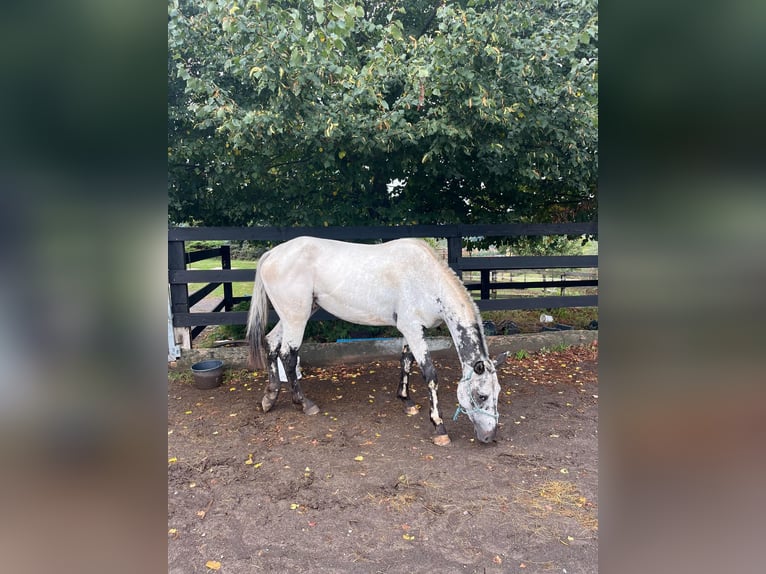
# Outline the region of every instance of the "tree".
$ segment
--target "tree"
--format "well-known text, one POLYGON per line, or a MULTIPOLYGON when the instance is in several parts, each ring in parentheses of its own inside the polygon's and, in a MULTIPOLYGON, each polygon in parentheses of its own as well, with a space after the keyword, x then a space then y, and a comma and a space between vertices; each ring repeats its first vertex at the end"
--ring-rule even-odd
POLYGON ((261 0, 171 0, 169 6, 169 214, 170 222, 213 225, 324 225, 589 220, 595 216, 597 191, 597 16, 595 0, 531 0, 523 3, 494 0, 441 1, 261 0))

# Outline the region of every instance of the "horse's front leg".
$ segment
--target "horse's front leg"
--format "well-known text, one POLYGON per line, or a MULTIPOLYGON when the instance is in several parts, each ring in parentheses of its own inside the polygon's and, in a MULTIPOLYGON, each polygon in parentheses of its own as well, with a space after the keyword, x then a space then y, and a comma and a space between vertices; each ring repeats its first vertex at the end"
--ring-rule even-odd
POLYGON ((397 392, 397 396, 404 402, 404 412, 408 415, 416 415, 418 412, 415 402, 410 398, 409 379, 411 372, 412 365, 415 361, 415 357, 410 350, 408 345, 405 344, 402 351, 401 362, 400 380, 397 392))
POLYGON ((319 411, 319 407, 312 401, 304 396, 297 375, 297 369, 298 349, 290 348, 286 354, 282 354, 281 357, 284 367, 287 379, 292 389, 292 401, 296 407, 301 408, 306 415, 316 415, 319 411))
POLYGON ((411 352, 420 367, 428 390, 430 405, 430 418, 435 428, 436 433, 432 440, 436 445, 445 446, 451 442, 439 412, 437 392, 438 388, 437 374, 430 356, 426 342, 423 336, 423 327, 418 323, 400 323, 396 326, 404 336, 411 352))
POLYGON ((442 419, 439 412, 437 390, 438 392, 438 381, 436 371, 429 354, 426 350, 425 358, 421 366, 423 374, 428 390, 430 405, 430 418, 436 430, 436 433, 432 440, 437 446, 446 446, 451 442, 442 419))

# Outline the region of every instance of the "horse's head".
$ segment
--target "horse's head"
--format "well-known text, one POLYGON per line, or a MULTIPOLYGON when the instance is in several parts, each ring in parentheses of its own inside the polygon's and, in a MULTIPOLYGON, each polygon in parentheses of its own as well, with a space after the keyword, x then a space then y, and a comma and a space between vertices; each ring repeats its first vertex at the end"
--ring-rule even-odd
POLYGON ((505 361, 508 353, 503 353, 495 361, 477 361, 472 365, 465 366, 463 377, 457 386, 457 395, 460 406, 455 414, 455 419, 461 411, 466 414, 473 423, 477 439, 484 443, 494 441, 496 436, 498 417, 498 398, 500 390, 496 368, 505 361))

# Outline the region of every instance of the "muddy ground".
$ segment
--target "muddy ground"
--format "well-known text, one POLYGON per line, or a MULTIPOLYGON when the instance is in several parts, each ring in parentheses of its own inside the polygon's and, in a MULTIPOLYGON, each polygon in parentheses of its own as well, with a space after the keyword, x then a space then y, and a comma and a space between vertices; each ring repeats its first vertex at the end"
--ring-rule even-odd
POLYGON ((452 442, 444 448, 432 444, 426 389, 418 374, 413 395, 422 409, 416 416, 406 416, 396 394, 399 365, 395 360, 303 370, 303 391, 320 406, 320 414, 310 417, 292 407, 290 392, 283 391, 275 408, 264 414, 259 406, 266 380, 265 374, 230 370, 223 385, 213 390, 198 390, 187 373, 170 371, 168 386, 168 566, 169 574, 279 572, 375 573, 434 572, 556 572, 572 574, 597 573, 598 398, 596 345, 513 358, 500 369, 500 425, 497 444, 483 445, 474 440, 472 423, 463 415, 453 423, 459 365, 457 359, 436 361, 440 377, 440 402, 452 442))

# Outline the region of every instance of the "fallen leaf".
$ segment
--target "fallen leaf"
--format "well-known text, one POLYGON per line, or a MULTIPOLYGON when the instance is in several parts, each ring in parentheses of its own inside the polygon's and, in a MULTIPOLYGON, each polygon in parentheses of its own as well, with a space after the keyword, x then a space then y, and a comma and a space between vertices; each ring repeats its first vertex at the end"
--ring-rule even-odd
POLYGON ((498 565, 502 564, 502 559, 499 555, 495 555, 494 559, 493 557, 493 562, 498 565))
POLYGON ((221 563, 217 561, 211 560, 206 562, 205 566, 210 569, 216 571, 218 571, 221 567, 221 563))
POLYGON ((415 539, 415 536, 410 535, 405 533, 402 536, 403 539, 410 541, 415 539))
POLYGON ((205 510, 201 510, 196 513, 200 518, 204 518, 206 516, 206 512, 205 510))
POLYGON ((290 505, 290 509, 293 510, 295 510, 299 508, 299 504, 295 503, 291 503, 290 505))
POLYGON ((177 461, 177 457, 172 457, 168 459, 168 463, 171 464, 176 463, 177 461))
POLYGON ((363 461, 364 459, 364 457, 360 455, 354 458, 355 461, 363 461))

